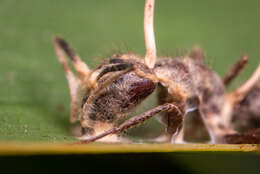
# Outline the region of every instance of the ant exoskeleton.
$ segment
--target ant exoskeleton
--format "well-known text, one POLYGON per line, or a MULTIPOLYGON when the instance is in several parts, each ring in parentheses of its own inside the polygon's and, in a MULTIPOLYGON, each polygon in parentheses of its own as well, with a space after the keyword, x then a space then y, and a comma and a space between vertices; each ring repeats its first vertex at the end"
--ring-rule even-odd
POLYGON ((204 57, 200 48, 195 47, 190 54, 181 58, 157 58, 155 41, 153 27, 154 5, 154 0, 146 0, 144 11, 144 30, 146 54, 143 60, 139 55, 127 54, 116 55, 106 61, 95 69, 91 71, 75 52, 61 37, 54 37, 54 46, 56 50, 57 56, 65 71, 69 85, 71 101, 71 122, 79 120, 84 134, 87 138, 80 142, 85 143, 95 141, 99 139, 111 141, 118 140, 118 134, 136 125, 141 123, 159 113, 161 113, 161 122, 166 126, 165 138, 173 143, 183 143, 183 121, 187 113, 196 110, 198 110, 205 124, 210 136, 211 143, 226 143, 225 139, 226 135, 232 136, 236 134, 231 125, 231 116, 236 104, 239 103, 258 81, 260 76, 260 65, 248 81, 231 93, 226 93, 225 86, 242 68, 244 63, 238 63, 226 77, 224 81, 204 64, 204 57), (144 113, 129 119, 117 126, 118 121, 124 118, 131 112, 148 96, 156 89, 154 88, 158 88, 158 100, 160 105, 144 113), (71 71, 66 61, 65 54, 70 58, 74 67, 77 72, 77 76, 71 71))

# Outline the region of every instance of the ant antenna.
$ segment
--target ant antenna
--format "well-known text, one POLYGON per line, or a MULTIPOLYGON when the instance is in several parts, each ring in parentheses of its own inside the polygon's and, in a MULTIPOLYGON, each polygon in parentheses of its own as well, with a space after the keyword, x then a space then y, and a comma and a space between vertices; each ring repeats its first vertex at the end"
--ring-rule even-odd
POLYGON ((153 20, 154 22, 154 6, 155 0, 146 0, 144 10, 144 35, 146 50, 145 60, 145 64, 150 68, 153 68, 155 64, 156 58, 156 47, 154 33, 153 20))

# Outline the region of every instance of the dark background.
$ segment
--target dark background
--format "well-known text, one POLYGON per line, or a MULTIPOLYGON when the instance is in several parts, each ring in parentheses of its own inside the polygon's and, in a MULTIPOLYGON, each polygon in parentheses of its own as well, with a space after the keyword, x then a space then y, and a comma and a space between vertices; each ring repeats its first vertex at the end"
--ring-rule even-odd
POLYGON ((190 173, 214 174, 223 173, 242 174, 246 173, 255 174, 259 173, 259 165, 260 157, 253 153, 236 153, 226 152, 218 153, 214 152, 184 153, 174 152, 176 153, 154 153, 132 154, 125 154, 89 155, 43 156, 30 156, 8 157, 0 157, 1 173, 138 173, 174 173, 178 174, 183 173, 187 174, 190 173))

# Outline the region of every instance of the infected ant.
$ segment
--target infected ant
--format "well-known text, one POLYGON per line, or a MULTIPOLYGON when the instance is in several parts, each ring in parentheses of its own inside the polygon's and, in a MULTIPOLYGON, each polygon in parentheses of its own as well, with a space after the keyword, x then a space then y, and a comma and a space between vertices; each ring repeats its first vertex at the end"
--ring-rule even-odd
MULTIPOLYGON (((131 54, 126 54, 116 55, 106 61, 95 69, 91 71, 88 67, 68 44, 61 37, 55 37, 53 41, 57 56, 64 69, 69 85, 71 101, 71 114, 70 121, 74 122, 79 119, 85 139, 80 142, 85 143, 96 141, 100 139, 103 141, 116 141, 120 140, 117 135, 126 130, 149 119, 159 113, 161 113, 161 121, 166 127, 165 136, 165 140, 174 143, 184 143, 183 138, 183 122, 186 114, 191 111, 198 110, 210 136, 210 143, 226 143, 226 135, 233 137, 238 134, 231 127, 231 116, 237 103, 239 103, 258 81, 260 76, 260 65, 248 81, 231 93, 226 93, 225 87, 238 73, 243 66, 235 65, 223 82, 221 78, 204 65, 204 57, 202 52, 199 47, 194 48, 190 55, 179 58, 157 58, 155 41, 153 27, 154 5, 154 0, 146 0, 144 11, 144 32, 146 51, 144 59, 137 55, 131 54), (142 114, 133 117, 127 120, 118 126, 116 124, 130 113, 148 96, 153 92, 158 87, 158 100, 160 105, 142 114), (74 67, 77 72, 77 77, 70 69, 66 61, 65 54, 70 58, 74 67)), ((248 134, 248 136, 254 136, 254 134, 248 134)))

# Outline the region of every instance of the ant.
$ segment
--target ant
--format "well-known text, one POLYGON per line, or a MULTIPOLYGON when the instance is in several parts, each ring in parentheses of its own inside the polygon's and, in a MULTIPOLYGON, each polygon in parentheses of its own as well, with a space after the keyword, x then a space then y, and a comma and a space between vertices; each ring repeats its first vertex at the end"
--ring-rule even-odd
MULTIPOLYGON (((231 126, 232 119, 231 118, 236 105, 243 100, 247 93, 253 88, 260 78, 260 64, 257 68, 253 75, 240 87, 230 93, 226 92, 225 84, 228 85, 233 78, 237 75, 247 62, 247 57, 245 56, 233 67, 223 80, 215 73, 204 64, 204 57, 203 53, 199 47, 194 47, 190 54, 179 58, 157 57, 155 40, 153 27, 154 5, 154 0, 146 0, 144 11, 144 33, 146 52, 144 59, 141 56, 133 54, 125 54, 115 55, 108 59, 94 70, 90 70, 73 49, 68 44, 65 40, 57 36, 53 38, 54 45, 58 59, 62 65, 66 75, 69 85, 71 101, 71 112, 70 121, 73 123, 79 119, 84 139, 80 143, 86 143, 95 141, 100 139, 103 141, 116 141, 120 140, 118 134, 147 120, 160 113, 160 120, 165 126, 165 141, 171 141, 171 143, 185 143, 183 139, 183 121, 187 113, 197 110, 203 121, 210 136, 210 143, 226 143, 233 137, 240 136, 231 126), (159 106, 127 120, 121 124, 117 125, 119 121, 125 118, 148 96, 158 88, 158 96, 159 106), (66 61, 66 55, 69 57, 78 75, 74 75, 66 61)), ((254 140, 255 134, 246 134, 254 140)), ((257 140, 259 143, 259 135, 257 140)))

